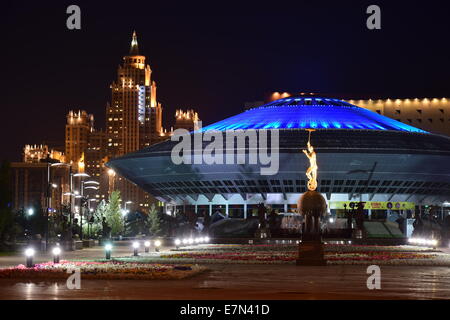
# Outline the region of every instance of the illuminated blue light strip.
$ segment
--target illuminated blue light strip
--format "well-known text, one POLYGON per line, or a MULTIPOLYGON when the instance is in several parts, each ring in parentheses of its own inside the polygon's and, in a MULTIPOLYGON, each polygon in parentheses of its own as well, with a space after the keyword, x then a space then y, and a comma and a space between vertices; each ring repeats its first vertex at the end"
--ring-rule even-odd
POLYGON ((351 129, 374 130, 389 130, 409 132, 428 133, 425 131, 381 115, 366 109, 355 106, 341 100, 325 98, 301 99, 281 99, 257 108, 251 109, 245 112, 210 125, 203 128, 202 131, 209 130, 219 130, 221 131, 239 129, 303 129, 307 128, 324 129, 351 129), (299 103, 303 104, 289 105, 289 103, 299 103))

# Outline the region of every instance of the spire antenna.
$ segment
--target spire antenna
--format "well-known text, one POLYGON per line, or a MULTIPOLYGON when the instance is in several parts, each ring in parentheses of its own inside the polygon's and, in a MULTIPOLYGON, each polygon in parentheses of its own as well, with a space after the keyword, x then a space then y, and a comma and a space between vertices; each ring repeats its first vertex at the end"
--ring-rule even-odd
POLYGON ((130 49, 130 55, 139 55, 139 51, 137 38, 136 31, 133 31, 132 39, 130 49))

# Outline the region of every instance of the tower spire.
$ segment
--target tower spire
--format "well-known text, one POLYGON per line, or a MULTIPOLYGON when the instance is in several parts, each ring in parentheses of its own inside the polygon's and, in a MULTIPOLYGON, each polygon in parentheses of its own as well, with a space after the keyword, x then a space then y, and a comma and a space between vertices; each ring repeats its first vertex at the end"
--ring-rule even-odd
POLYGON ((135 31, 133 31, 132 39, 130 49, 130 55, 139 55, 139 51, 138 46, 137 36, 135 31))

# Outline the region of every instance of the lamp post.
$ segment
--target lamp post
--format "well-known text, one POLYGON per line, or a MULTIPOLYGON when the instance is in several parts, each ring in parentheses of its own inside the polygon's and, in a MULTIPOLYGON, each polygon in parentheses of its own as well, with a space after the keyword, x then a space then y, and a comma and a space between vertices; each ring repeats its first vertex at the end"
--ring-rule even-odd
POLYGON ((69 192, 67 193, 62 194, 68 196, 69 196, 69 207, 70 211, 69 212, 69 221, 71 224, 72 220, 72 211, 73 205, 72 201, 73 191, 73 181, 72 164, 67 163, 63 163, 59 162, 61 163, 55 163, 51 164, 51 167, 64 166, 68 167, 69 169, 69 192))
POLYGON ((76 177, 80 177, 81 181, 80 182, 80 192, 79 190, 80 196, 80 238, 82 241, 83 237, 83 232, 82 227, 83 221, 84 203, 83 204, 84 192, 84 179, 82 178, 89 177, 91 176, 85 173, 77 173, 72 176, 76 177))
POLYGON ((126 217, 129 212, 130 212, 127 208, 127 204, 130 204, 134 202, 131 201, 126 201, 124 205, 124 209, 121 210, 124 221, 123 228, 123 232, 125 236, 126 226, 126 217))

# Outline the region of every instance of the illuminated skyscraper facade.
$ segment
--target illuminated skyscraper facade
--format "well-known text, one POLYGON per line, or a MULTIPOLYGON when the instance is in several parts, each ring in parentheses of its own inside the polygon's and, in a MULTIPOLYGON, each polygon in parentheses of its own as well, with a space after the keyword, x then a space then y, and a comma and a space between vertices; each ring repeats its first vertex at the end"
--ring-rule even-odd
MULTIPOLYGON (((129 54, 123 57, 123 64, 118 66, 117 80, 111 84, 112 95, 110 104, 107 104, 106 113, 106 131, 108 135, 108 148, 112 157, 120 156, 144 148, 162 140, 165 136, 162 127, 162 105, 156 101, 156 83, 151 78, 152 70, 146 62, 146 57, 139 52, 136 33, 134 32, 132 38, 129 54)), ((133 202, 132 208, 143 207, 147 201, 142 190, 119 177, 118 188, 121 192, 123 199, 133 202)))

